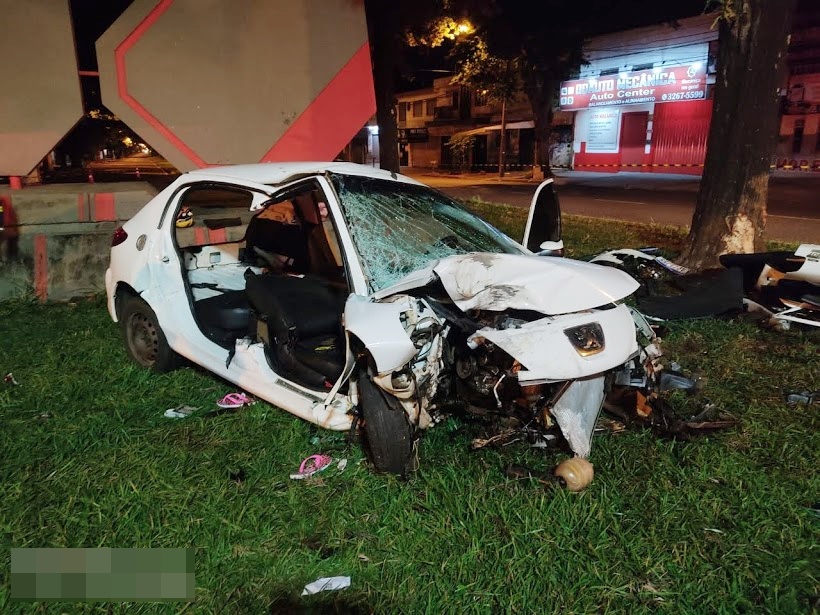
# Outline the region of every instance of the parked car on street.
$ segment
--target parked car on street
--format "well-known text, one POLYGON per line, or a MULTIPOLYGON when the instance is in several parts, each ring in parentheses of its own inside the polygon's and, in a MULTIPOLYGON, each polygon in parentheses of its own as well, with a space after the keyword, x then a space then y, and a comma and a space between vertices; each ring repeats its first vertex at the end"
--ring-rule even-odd
POLYGON ((639 285, 623 271, 561 257, 560 210, 551 179, 536 189, 522 244, 513 240, 448 197, 407 177, 355 164, 305 162, 211 168, 185 173, 114 233, 106 285, 110 316, 121 325, 128 354, 138 363, 159 372, 175 369, 184 357, 255 396, 322 427, 339 431, 361 426, 375 468, 404 476, 416 467, 418 435, 455 409, 482 415, 498 415, 528 431, 562 435, 580 458, 589 454, 592 431, 606 394, 617 386, 646 386, 657 353, 638 344, 637 330, 652 335, 642 318, 622 303, 639 285))

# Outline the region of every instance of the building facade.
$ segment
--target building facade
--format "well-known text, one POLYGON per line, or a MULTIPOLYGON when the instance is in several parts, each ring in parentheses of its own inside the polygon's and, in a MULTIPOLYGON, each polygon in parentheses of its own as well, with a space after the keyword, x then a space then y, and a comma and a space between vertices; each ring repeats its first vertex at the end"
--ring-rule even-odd
POLYGON ((798 5, 798 12, 795 19, 787 57, 787 73, 783 99, 780 131, 773 164, 778 168, 802 171, 820 171, 820 4, 813 2, 803 2, 798 5))
MULTIPOLYGON (((452 77, 442 77, 434 81, 432 87, 403 93, 397 96, 397 116, 399 132, 401 166, 434 168, 444 170, 497 171, 499 165, 502 103, 488 99, 486 93, 451 83, 452 77), (466 150, 453 147, 453 140, 467 138, 466 150)), ((506 102, 506 139, 504 155, 506 169, 521 169, 531 167, 534 159, 535 145, 532 112, 528 101, 522 93, 506 102)), ((556 146, 552 162, 554 166, 567 166, 571 137, 571 114, 557 112, 553 120, 556 143, 560 141, 559 135, 563 135, 563 144, 556 146)))
POLYGON ((704 15, 681 20, 673 25, 666 24, 641 28, 597 37, 589 42, 585 50, 589 63, 581 68, 577 78, 561 84, 559 103, 561 109, 574 114, 572 165, 575 170, 610 172, 625 171, 701 174, 703 166, 712 108, 711 89, 714 82, 717 29, 713 29, 714 15, 704 15))
MULTIPOLYGON (((603 35, 590 40, 584 49, 587 62, 573 79, 561 83, 553 124, 550 166, 608 173, 623 171, 701 175, 703 168, 712 113, 718 42, 716 12, 663 24, 603 35)), ((498 169, 501 104, 487 102, 480 93, 450 83, 451 77, 436 79, 432 88, 399 94, 397 107, 403 165, 474 171, 498 169), (455 160, 451 140, 471 136, 468 151, 455 160)), ((772 167, 802 171, 820 171, 820 4, 815 1, 800 1, 795 17, 786 64, 782 74, 780 135, 772 157, 772 167)), ((522 169, 532 165, 534 158, 534 138, 531 108, 523 95, 507 103, 506 169, 522 169)))

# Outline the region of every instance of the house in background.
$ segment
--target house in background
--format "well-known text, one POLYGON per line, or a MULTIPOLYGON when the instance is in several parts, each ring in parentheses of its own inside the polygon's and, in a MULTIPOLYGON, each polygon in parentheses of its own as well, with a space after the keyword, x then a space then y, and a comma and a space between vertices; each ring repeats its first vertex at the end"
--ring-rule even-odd
POLYGON ((775 154, 775 165, 779 168, 820 171, 820 4, 811 2, 801 2, 795 19, 787 57, 787 83, 785 87, 779 136, 775 154))
MULTIPOLYGON (((401 166, 447 170, 498 171, 502 103, 488 100, 486 93, 451 83, 451 76, 434 80, 433 87, 401 93, 397 97, 397 116, 399 132, 401 166), (454 160, 449 141, 456 136, 470 137, 470 147, 464 160, 454 160)), ((507 116, 505 158, 507 169, 523 169, 533 166, 535 142, 531 108, 525 96, 521 94, 508 101, 506 107, 507 116)), ((571 133, 571 114, 556 112, 553 124, 557 135, 564 134, 564 151, 568 151, 571 133)), ((554 157, 552 166, 567 166, 568 160, 564 155, 564 163, 554 157)))

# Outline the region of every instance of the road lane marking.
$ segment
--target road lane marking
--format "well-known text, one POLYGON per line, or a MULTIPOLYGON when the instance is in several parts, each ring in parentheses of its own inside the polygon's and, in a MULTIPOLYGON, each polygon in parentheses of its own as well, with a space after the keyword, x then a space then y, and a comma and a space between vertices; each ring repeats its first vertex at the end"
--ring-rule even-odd
POLYGON ((777 218, 793 220, 810 221, 818 221, 818 218, 810 218, 795 216, 789 216, 772 214, 768 214, 766 218, 777 218))
POLYGON ((641 202, 622 200, 606 199, 596 198, 592 198, 592 200, 604 202, 618 203, 635 204, 639 204, 643 205, 648 203, 645 202, 641 202))

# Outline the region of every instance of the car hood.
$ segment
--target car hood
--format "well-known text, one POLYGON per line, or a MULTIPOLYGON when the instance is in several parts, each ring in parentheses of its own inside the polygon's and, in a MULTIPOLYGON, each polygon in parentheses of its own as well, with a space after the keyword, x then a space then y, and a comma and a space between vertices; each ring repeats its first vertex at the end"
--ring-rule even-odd
POLYGON ((559 257, 480 253, 461 254, 431 262, 427 267, 412 273, 374 295, 376 300, 426 285, 438 278, 453 301, 463 312, 472 309, 499 311, 511 309, 532 310, 548 315, 565 314, 593 308, 612 303, 629 295, 639 288, 639 283, 626 273, 617 269, 559 257))

